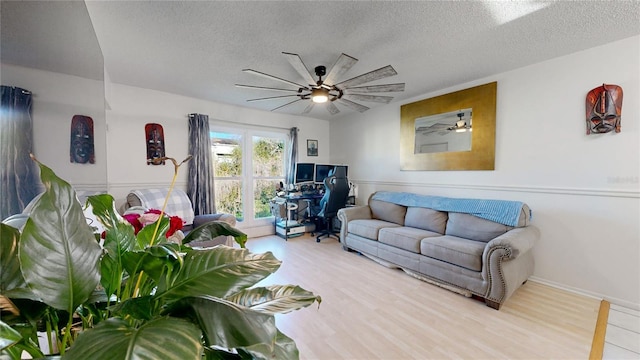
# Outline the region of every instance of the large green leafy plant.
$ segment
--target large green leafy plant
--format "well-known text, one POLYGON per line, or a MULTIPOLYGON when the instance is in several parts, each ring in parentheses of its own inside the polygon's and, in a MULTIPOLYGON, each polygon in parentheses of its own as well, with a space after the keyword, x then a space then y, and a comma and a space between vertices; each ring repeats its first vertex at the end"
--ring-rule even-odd
POLYGON ((253 286, 278 269, 281 263, 271 253, 253 254, 244 248, 247 236, 224 222, 210 222, 191 231, 182 242, 206 240, 221 235, 233 236, 242 249, 219 246, 206 249, 193 249, 187 246, 167 242, 165 235, 170 221, 161 215, 156 225, 143 228, 136 236, 132 226, 117 214, 112 196, 107 194, 91 196, 88 200, 96 217, 106 230, 102 246, 86 221, 83 209, 70 185, 58 177, 46 166, 40 164, 41 178, 46 190, 35 204, 22 232, 4 224, 0 225, 0 296, 2 311, 0 323, 0 359, 19 359, 24 350, 35 358, 50 358, 38 345, 37 331, 46 333, 50 348, 58 348, 61 359, 247 359, 298 358, 296 343, 276 328, 274 314, 296 310, 320 301, 320 297, 295 285, 253 286))

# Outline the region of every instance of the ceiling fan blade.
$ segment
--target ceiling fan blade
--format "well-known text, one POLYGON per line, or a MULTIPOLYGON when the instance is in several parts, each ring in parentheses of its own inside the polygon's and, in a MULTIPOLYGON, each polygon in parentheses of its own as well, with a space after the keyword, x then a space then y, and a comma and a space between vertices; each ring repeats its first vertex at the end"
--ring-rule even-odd
POLYGON ((342 53, 323 81, 329 84, 334 84, 337 79, 338 79, 354 65, 358 60, 358 59, 352 57, 343 53, 342 53))
POLYGON ((282 53, 287 57, 287 59, 295 70, 299 73, 306 82, 311 85, 315 85, 316 81, 308 70, 307 68, 298 54, 294 54, 285 52, 282 53))
POLYGON ((331 115, 334 115, 340 112, 338 108, 337 108, 333 102, 329 102, 326 106, 327 109, 331 115))
POLYGON ((373 102, 384 103, 388 103, 394 98, 390 96, 362 95, 364 94, 345 94, 344 97, 348 97, 350 99, 362 101, 373 102))
POLYGON ((283 98, 296 96, 297 97, 299 95, 282 95, 280 96, 276 96, 260 98, 252 99, 247 100, 247 102, 260 101, 265 100, 269 100, 283 98))
POLYGON ((306 114, 310 112, 313 108, 315 104, 314 102, 310 102, 310 103, 305 109, 302 113, 302 114, 306 114))
POLYGON ((308 89, 307 85, 303 85, 287 80, 271 75, 264 73, 251 69, 244 69, 241 71, 245 72, 264 77, 269 79, 276 80, 282 82, 301 88, 309 90, 308 89))
POLYGON ((344 94, 361 93, 367 93, 390 92, 400 92, 404 91, 405 87, 405 83, 397 83, 395 84, 387 84, 367 86, 358 87, 354 87, 346 89, 343 89, 344 94))
POLYGON ((269 87, 256 86, 252 85, 235 84, 236 87, 243 88, 253 89, 266 90, 280 91, 289 92, 298 92, 298 90, 290 89, 275 88, 269 87))
POLYGON ((338 101, 342 104, 351 108, 359 112, 363 112, 369 109, 370 108, 344 98, 344 97, 337 100, 338 101))
POLYGON ((397 75, 397 73, 390 64, 384 67, 361 75, 342 82, 334 85, 337 87, 342 88, 348 88, 352 86, 358 85, 369 82, 377 80, 391 76, 397 75))
POLYGON ((277 107, 271 110, 272 111, 274 111, 280 109, 296 102, 299 101, 304 100, 300 98, 295 100, 294 100, 288 103, 286 103, 283 105, 277 107))

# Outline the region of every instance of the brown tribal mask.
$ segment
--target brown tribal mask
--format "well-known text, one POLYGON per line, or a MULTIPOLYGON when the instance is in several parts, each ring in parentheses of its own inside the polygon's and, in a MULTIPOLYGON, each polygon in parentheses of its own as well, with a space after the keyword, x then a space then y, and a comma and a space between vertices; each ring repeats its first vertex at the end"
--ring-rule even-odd
POLYGON ((594 133, 608 133, 615 129, 616 134, 621 131, 621 111, 623 96, 622 88, 616 85, 609 85, 603 84, 603 85, 593 89, 587 94, 586 101, 586 119, 587 135, 594 133))

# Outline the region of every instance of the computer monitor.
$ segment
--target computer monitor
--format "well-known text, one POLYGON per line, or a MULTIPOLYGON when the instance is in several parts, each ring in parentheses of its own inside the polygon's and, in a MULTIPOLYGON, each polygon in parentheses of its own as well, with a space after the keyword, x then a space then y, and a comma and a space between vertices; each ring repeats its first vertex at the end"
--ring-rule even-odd
POLYGON ((335 167, 335 165, 325 164, 316 164, 315 169, 314 182, 317 184, 323 184, 324 180, 328 175, 331 170, 335 167))
POLYGON ((344 168, 345 177, 346 175, 348 178, 348 165, 335 165, 336 170, 338 168, 344 168))
POLYGON ((314 175, 315 163, 297 163, 296 166, 295 179, 295 183, 298 184, 310 182, 314 182, 314 175))

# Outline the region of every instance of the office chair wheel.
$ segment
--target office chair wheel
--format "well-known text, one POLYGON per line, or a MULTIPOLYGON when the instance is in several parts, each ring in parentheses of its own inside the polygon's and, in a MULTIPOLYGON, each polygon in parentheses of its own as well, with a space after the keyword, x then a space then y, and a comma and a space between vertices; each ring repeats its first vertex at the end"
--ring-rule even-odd
POLYGON ((320 243, 321 239, 320 238, 316 238, 316 242, 319 243, 320 243))

